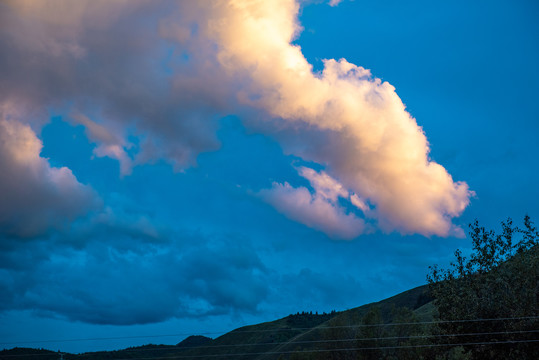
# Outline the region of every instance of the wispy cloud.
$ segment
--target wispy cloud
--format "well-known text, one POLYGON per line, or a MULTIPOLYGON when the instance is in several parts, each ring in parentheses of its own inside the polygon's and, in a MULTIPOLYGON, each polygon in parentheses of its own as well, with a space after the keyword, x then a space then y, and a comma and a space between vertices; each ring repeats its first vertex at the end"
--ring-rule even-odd
POLYGON ((353 214, 346 213, 344 209, 334 202, 317 192, 313 194, 305 187, 294 188, 289 184, 285 182, 284 184, 274 183, 271 189, 264 189, 259 192, 259 196, 265 201, 270 204, 278 211, 293 220, 299 222, 312 228, 323 232, 332 238, 343 239, 353 239, 365 231, 365 225, 364 221, 353 214))
POLYGON ((307 167, 298 167, 298 174, 308 180, 313 190, 312 194, 307 188, 302 186, 295 188, 286 182, 284 184, 274 183, 271 189, 263 189, 258 194, 264 201, 270 204, 278 211, 293 220, 320 231, 332 238, 339 239, 353 239, 371 228, 365 224, 365 221, 343 207, 338 201, 343 200, 352 202, 349 192, 336 180, 323 171, 319 172, 307 167))
POLYGON ((336 6, 342 2, 344 0, 330 0, 329 3, 330 6, 336 6))
POLYGON ((132 160, 127 153, 127 149, 132 145, 125 142, 125 137, 121 135, 117 135, 110 129, 92 120, 82 113, 71 113, 70 117, 73 123, 85 126, 87 138, 99 145, 94 150, 94 154, 100 157, 106 156, 118 160, 120 163, 120 171, 121 175, 128 175, 131 173, 133 165, 132 160))

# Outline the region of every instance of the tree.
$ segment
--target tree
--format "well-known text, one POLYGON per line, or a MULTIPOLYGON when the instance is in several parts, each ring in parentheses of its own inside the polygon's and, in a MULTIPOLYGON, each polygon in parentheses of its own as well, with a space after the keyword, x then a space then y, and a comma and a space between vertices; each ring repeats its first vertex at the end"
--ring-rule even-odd
POLYGON ((388 327, 387 336, 394 339, 392 342, 386 342, 385 346, 392 346, 395 348, 384 351, 387 354, 386 359, 391 360, 417 360, 425 358, 422 355, 426 350, 419 347, 413 347, 424 345, 424 339, 420 337, 425 334, 426 330, 419 322, 417 315, 410 309, 406 307, 394 307, 392 310, 392 320, 393 326, 388 327))
POLYGON ((473 252, 469 258, 464 257, 460 250, 455 251, 455 260, 446 271, 433 265, 427 278, 438 311, 439 321, 436 331, 442 336, 435 339, 440 344, 462 344, 465 351, 471 354, 472 359, 536 359, 539 343, 531 341, 537 339, 538 333, 533 331, 539 328, 538 314, 539 296, 539 233, 529 217, 525 215, 522 228, 514 226, 510 218, 501 223, 503 232, 498 234, 479 225, 477 220, 469 226, 473 252))
POLYGON ((382 358, 383 352, 379 348, 381 345, 381 340, 385 335, 385 330, 383 326, 383 322, 380 306, 372 306, 364 316, 363 316, 359 333, 358 344, 359 351, 358 355, 358 359, 367 360, 375 359, 377 360, 382 358))

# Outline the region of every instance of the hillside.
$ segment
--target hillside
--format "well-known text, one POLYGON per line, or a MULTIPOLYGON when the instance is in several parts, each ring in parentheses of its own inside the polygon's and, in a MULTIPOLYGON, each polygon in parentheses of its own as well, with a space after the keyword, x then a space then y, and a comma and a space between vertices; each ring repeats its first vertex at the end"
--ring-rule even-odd
MULTIPOLYGON (((427 286, 420 286, 376 303, 368 304, 345 311, 326 314, 298 313, 274 321, 238 328, 215 339, 199 336, 191 336, 175 346, 161 345, 148 345, 115 351, 86 353, 78 355, 72 354, 63 354, 64 359, 90 360, 97 359, 152 359, 156 358, 233 359, 278 359, 297 358, 298 354, 309 355, 309 351, 316 351, 312 354, 324 354, 355 345, 342 340, 356 338, 363 318, 374 308, 379 309, 383 324, 391 324, 395 319, 395 309, 409 309, 422 321, 430 321, 433 317, 433 307, 428 296, 426 296, 427 286)), ((44 350, 26 349, 17 348, 0 352, 0 360, 13 360, 15 354, 17 359, 34 358, 38 355, 40 359, 60 359, 60 354, 44 350), (28 358, 22 355, 29 354, 28 358)))

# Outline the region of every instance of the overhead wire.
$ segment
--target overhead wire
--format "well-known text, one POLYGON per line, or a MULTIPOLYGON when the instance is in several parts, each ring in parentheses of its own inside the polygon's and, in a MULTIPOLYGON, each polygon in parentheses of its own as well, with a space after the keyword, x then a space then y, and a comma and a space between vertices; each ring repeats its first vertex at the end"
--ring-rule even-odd
MULTIPOLYGON (((539 319, 539 316, 527 316, 523 317, 482 318, 472 319, 443 320, 437 321, 407 322, 396 323, 374 324, 341 325, 329 326, 302 327, 288 328, 265 329, 247 330, 239 330, 243 328, 229 331, 203 332, 197 333, 197 335, 211 335, 232 333, 236 334, 241 333, 255 333, 285 331, 297 331, 317 329, 321 330, 326 329, 351 328, 380 327, 414 325, 440 324, 447 323, 459 323, 480 322, 532 320, 539 319)), ((84 338, 62 339, 34 340, 7 342, 0 342, 0 345, 9 345, 41 343, 55 343, 85 341, 116 340, 143 338, 177 337, 194 335, 192 333, 178 333, 174 334, 148 335, 119 336, 115 337, 94 337, 84 338)))
MULTIPOLYGON (((359 338, 339 339, 317 340, 292 341, 280 342, 252 343, 215 345, 203 345, 186 348, 181 346, 172 346, 156 347, 140 349, 125 349, 116 351, 131 353, 150 351, 160 351, 185 350, 200 349, 198 350, 223 348, 238 347, 276 345, 291 345, 327 343, 339 343, 346 342, 398 340, 425 339, 448 337, 482 336, 491 335, 501 335, 520 334, 539 333, 539 329, 535 330, 508 331, 488 332, 465 333, 445 334, 416 335, 402 336, 391 336, 377 337, 359 338)), ((52 354, 9 354, 1 356, 10 358, 32 356, 49 356, 52 354)), ((375 349, 391 348, 386 346, 384 347, 378 347, 375 349)), ((507 340, 519 342, 524 340, 507 340)), ((225 354, 210 354, 213 355, 227 355, 225 354)), ((485 343, 494 343, 490 341, 485 343)), ((422 344, 426 346, 431 344, 422 344)), ((363 347, 358 349, 367 349, 363 347)), ((316 351, 321 349, 312 349, 316 351)), ((439 345, 447 345, 445 344, 436 344, 439 345)), ((460 345, 464 345, 462 342, 460 345)), ((420 345, 414 345, 414 347, 420 345)))
MULTIPOLYGON (((472 342, 464 343, 440 344, 405 345, 376 347, 358 347, 334 349, 320 349, 304 350, 282 351, 257 352, 220 354, 198 355, 176 355, 172 356, 150 357, 128 358, 114 358, 114 360, 153 360, 176 359, 212 358, 235 356, 271 355, 307 353, 311 353, 351 351, 380 350, 400 349, 423 348, 427 348, 453 346, 493 345, 525 343, 535 343, 539 342, 539 338, 538 340, 517 340, 495 341, 472 342)), ((15 355, 20 357, 25 356, 35 356, 40 354, 29 354, 25 355, 15 355)), ((45 354, 44 355, 50 356, 53 354, 45 354)))

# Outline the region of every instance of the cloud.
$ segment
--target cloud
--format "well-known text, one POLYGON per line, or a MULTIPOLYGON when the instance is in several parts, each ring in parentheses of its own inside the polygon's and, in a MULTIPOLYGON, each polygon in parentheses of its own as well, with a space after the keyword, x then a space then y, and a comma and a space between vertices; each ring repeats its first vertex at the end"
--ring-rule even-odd
POLYGON ((323 232, 332 238, 341 239, 351 239, 356 237, 366 230, 365 222, 351 213, 346 213, 345 209, 338 204, 337 199, 337 195, 341 196, 341 194, 329 192, 327 188, 317 189, 316 187, 314 195, 305 187, 294 188, 286 182, 284 184, 274 183, 271 189, 263 189, 258 194, 262 199, 271 205, 278 211, 290 219, 301 223, 312 228, 323 232))
POLYGON ((89 139, 97 144, 96 155, 113 157, 120 161, 123 175, 128 175, 133 165, 156 162, 164 158, 178 171, 195 164, 199 152, 218 149, 219 145, 215 135, 221 110, 227 106, 229 91, 208 79, 219 79, 219 72, 216 66, 202 65, 203 60, 191 54, 189 58, 183 56, 188 49, 176 51, 165 31, 167 14, 172 13, 181 18, 175 1, 156 2, 144 0, 117 1, 113 2, 84 0, 75 2, 59 0, 47 1, 9 1, 1 3, 0 68, 2 79, 0 83, 0 96, 13 102, 23 102, 29 107, 40 109, 47 118, 36 120, 41 123, 48 121, 47 111, 68 118, 73 114, 78 114, 73 121, 87 127, 89 139), (136 137, 139 147, 132 162, 125 154, 128 136, 136 137), (96 135, 96 124, 114 133, 114 141, 96 135), (83 113, 86 121, 80 121, 83 113))
POLYGON ((329 3, 329 5, 333 7, 334 6, 336 6, 342 2, 344 0, 330 0, 329 3))
POLYGON ((93 121, 83 114, 79 113, 74 113, 70 116, 73 123, 85 126, 87 138, 99 145, 94 150, 94 154, 100 157, 104 157, 106 156, 118 160, 120 163, 120 173, 122 176, 131 174, 133 165, 132 160, 126 152, 126 150, 133 145, 126 143, 123 136, 119 136, 109 129, 104 126, 93 121))
POLYGON ((313 188, 315 189, 317 194, 330 201, 334 203, 338 201, 338 197, 347 198, 349 195, 347 190, 337 181, 324 172, 323 171, 319 173, 314 170, 310 168, 305 167, 301 167, 298 169, 300 175, 308 180, 313 188))
POLYGON ((79 183, 70 170, 65 167, 58 168, 50 166, 47 159, 40 157, 42 143, 30 127, 12 118, 9 113, 8 106, 4 104, 0 111, 0 168, 2 172, 0 179, 0 195, 2 199, 0 203, 0 236, 31 237, 38 236, 53 228, 58 228, 91 210, 99 208, 100 200, 97 195, 89 186, 79 183))
MULTIPOLYGON (((37 108, 53 108, 63 113, 81 112, 93 122, 82 122, 89 130, 96 122, 107 129, 115 129, 117 140, 112 143, 88 130, 88 136, 98 144, 96 155, 116 158, 122 163, 122 174, 128 174, 131 167, 164 159, 180 170, 195 164, 199 153, 219 149, 215 134, 219 118, 232 113, 243 117, 246 125, 278 138, 288 152, 323 166, 326 173, 370 207, 369 215, 383 231, 445 236, 461 233, 452 223, 452 218, 459 216, 467 206, 473 193, 464 182, 455 181, 445 169, 430 158, 430 146, 422 129, 408 112, 392 85, 372 76, 370 71, 345 60, 326 59, 322 72, 315 72, 294 42, 302 30, 298 17, 300 5, 296 0, 258 1, 168 1, 158 2, 138 0, 113 2, 83 0, 75 2, 57 0, 48 2, 30 1, 9 1, 2 4, 0 45, 3 50, 0 56, 0 95, 28 103, 37 108), (125 154, 128 133, 138 139, 139 146, 131 162, 125 154)), ((288 188, 277 188, 279 193, 292 193, 288 188)), ((300 191, 294 196, 305 198, 305 191, 300 191)), ((367 208, 354 200, 361 210, 367 208)), ((323 208, 315 199, 311 203, 323 208)))
POLYGON ((327 173, 374 206, 374 214, 382 230, 445 236, 456 233, 451 220, 465 209, 472 194, 466 183, 454 181, 444 168, 429 158, 429 144, 423 131, 406 110, 394 87, 372 76, 370 71, 343 60, 326 59, 322 73, 314 73, 298 46, 292 44, 301 29, 297 19, 299 5, 295 1, 281 0, 278 5, 261 1, 224 3, 212 7, 205 31, 218 47, 217 57, 223 67, 232 77, 249 79, 237 94, 241 103, 267 112, 269 116, 280 119, 277 124, 291 130, 314 128, 292 140, 291 150, 305 159, 325 165, 327 173), (308 146, 313 132, 327 133, 325 151, 308 146))
MULTIPOLYGON (((0 311, 29 308, 42 314, 97 324, 129 324, 158 322, 166 319, 237 313, 256 313, 272 293, 291 288, 279 282, 268 285, 270 275, 261 254, 237 238, 218 240, 160 227, 156 219, 139 208, 132 210, 108 196, 104 205, 89 185, 81 184, 67 167, 55 168, 41 154, 40 128, 55 114, 74 125, 84 126, 88 140, 96 144, 94 155, 119 160, 122 176, 128 176, 134 167, 165 160, 178 172, 196 164, 199 153, 220 149, 216 134, 222 116, 237 115, 249 129, 278 139, 286 152, 313 163, 316 170, 302 166, 296 170, 310 185, 295 187, 285 180, 257 193, 286 217, 336 238, 351 239, 367 232, 373 223, 384 231, 446 236, 460 233, 451 221, 464 211, 472 194, 465 182, 455 182, 445 169, 429 157, 430 146, 425 135, 390 84, 374 77, 370 71, 345 60, 326 59, 321 72, 314 71, 295 42, 302 29, 298 19, 300 2, 291 0, 260 1, 40 0, 9 0, 0 2, 0 191, 0 311), (35 241, 18 241, 30 237, 35 241)), ((281 281, 302 281, 297 297, 308 293, 314 298, 327 303, 338 286, 333 286, 334 276, 321 276, 319 271, 304 270, 281 281)), ((171 204, 167 216, 173 217, 191 210, 178 211, 171 204)), ((345 276, 338 277, 338 283, 358 285, 345 276)), ((262 161, 252 161, 253 166, 264 166, 262 161)), ((219 165, 209 174, 219 174, 219 165)), ((205 213, 202 204, 195 213, 205 213)), ((191 178, 189 187, 200 180, 191 178)))
POLYGON ((210 239, 194 234, 165 231, 148 234, 146 226, 100 217, 101 226, 76 226, 59 236, 49 237, 41 241, 34 241, 23 246, 19 244, 0 253, 0 313, 9 310, 31 310, 44 317, 58 317, 95 324, 125 325, 154 323, 173 318, 194 318, 218 315, 253 313, 268 294, 267 279, 267 270, 253 249, 244 240, 232 238, 210 239))
POLYGON ((210 249, 195 249, 185 255, 179 265, 178 269, 183 278, 183 290, 187 296, 184 296, 183 308, 181 312, 184 316, 219 315, 234 312, 255 314, 259 305, 269 293, 267 278, 268 274, 265 266, 252 248, 236 244, 235 242, 228 242, 225 247, 218 246, 210 249))

